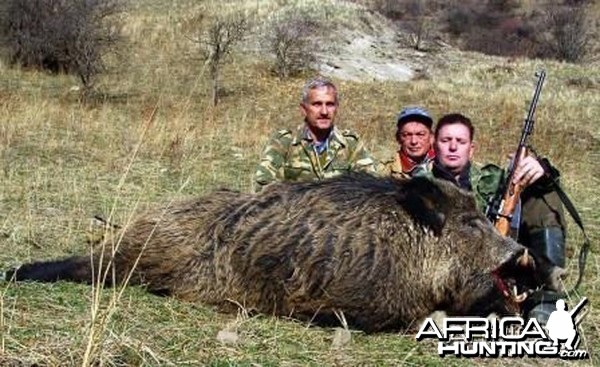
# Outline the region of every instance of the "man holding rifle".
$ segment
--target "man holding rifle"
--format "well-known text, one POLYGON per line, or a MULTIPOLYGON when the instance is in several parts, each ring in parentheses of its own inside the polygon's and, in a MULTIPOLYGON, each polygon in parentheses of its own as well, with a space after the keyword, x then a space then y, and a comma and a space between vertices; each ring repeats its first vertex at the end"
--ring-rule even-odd
MULTIPOLYGON (((558 267, 565 268, 565 230, 562 204, 551 183, 554 176, 553 168, 545 161, 543 166, 535 157, 529 155, 522 158, 515 169, 512 182, 521 185, 524 189, 521 195, 522 215, 518 236, 519 241, 540 256, 544 256, 558 267)), ((448 114, 438 121, 434 135, 434 147, 436 156, 432 164, 420 166, 415 174, 435 177, 453 182, 458 186, 475 194, 478 207, 484 211, 491 198, 496 194, 505 177, 505 171, 494 164, 480 165, 472 163, 474 148, 473 140, 474 128, 470 119, 462 114, 448 114)), ((542 314, 549 313, 553 310, 536 310, 542 314)))

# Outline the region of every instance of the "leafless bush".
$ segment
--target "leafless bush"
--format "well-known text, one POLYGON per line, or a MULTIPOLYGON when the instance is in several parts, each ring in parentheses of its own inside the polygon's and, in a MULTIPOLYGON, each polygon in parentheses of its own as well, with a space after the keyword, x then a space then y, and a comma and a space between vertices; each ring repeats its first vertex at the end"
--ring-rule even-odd
POLYGON ((317 21, 297 11, 292 11, 278 16, 274 16, 267 26, 264 33, 263 42, 265 46, 275 57, 275 72, 280 79, 289 77, 309 68, 316 58, 315 53, 317 44, 314 41, 315 30, 317 30, 319 26, 317 21))
POLYGON ((587 17, 587 6, 556 6, 547 11, 547 29, 549 30, 550 36, 544 40, 542 52, 542 56, 550 57, 570 62, 578 62, 582 60, 588 51, 592 37, 587 17))
POLYGON ((424 42, 433 35, 437 23, 436 13, 447 6, 444 1, 436 0, 374 0, 368 5, 375 11, 392 20, 407 36, 401 35, 401 41, 408 46, 417 50, 422 50, 424 42))
POLYGON ((124 10, 124 1, 114 0, 3 0, 0 6, 0 45, 4 55, 10 63, 45 70, 56 73, 63 72, 74 74, 78 76, 85 90, 89 90, 93 85, 94 77, 105 70, 104 55, 115 50, 122 38, 119 31, 117 15, 124 10))
POLYGON ((212 83, 212 99, 213 105, 218 105, 220 82, 219 77, 222 64, 224 63, 236 44, 243 39, 248 26, 248 19, 247 15, 241 12, 214 15, 210 18, 200 14, 194 17, 188 21, 188 29, 191 34, 190 40, 200 45, 204 57, 209 69, 210 76, 212 83))
POLYGON ((405 17, 404 26, 409 31, 409 46, 417 50, 421 50, 423 41, 428 38, 432 25, 427 13, 427 2, 424 0, 408 0, 406 3, 406 9, 407 13, 405 17))

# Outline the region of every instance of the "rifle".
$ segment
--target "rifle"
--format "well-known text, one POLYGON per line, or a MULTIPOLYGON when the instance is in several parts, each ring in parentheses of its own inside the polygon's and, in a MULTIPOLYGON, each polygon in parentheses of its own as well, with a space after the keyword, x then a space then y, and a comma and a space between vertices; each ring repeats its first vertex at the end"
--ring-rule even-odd
POLYGON ((519 202, 519 196, 523 189, 522 185, 516 185, 512 183, 516 168, 520 162, 527 154, 527 142, 533 130, 534 122, 534 116, 539 99, 546 74, 544 69, 535 73, 537 80, 535 89, 524 124, 518 146, 512 162, 509 167, 507 177, 495 196, 490 201, 486 209, 486 215, 503 236, 509 235, 511 221, 519 202))

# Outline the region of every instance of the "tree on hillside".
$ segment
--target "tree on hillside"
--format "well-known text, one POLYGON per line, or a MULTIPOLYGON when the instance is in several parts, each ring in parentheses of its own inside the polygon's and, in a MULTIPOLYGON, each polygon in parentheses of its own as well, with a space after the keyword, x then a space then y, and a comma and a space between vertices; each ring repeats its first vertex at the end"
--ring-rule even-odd
POLYGON ((283 14, 273 16, 267 24, 263 37, 263 42, 265 46, 275 57, 275 72, 280 79, 286 78, 304 70, 309 68, 311 64, 316 60, 315 52, 318 44, 314 40, 314 35, 319 26, 318 22, 308 15, 298 11, 291 11, 283 14))
POLYGON ((590 45, 592 38, 592 34, 587 17, 587 12, 588 8, 584 5, 576 6, 554 6, 547 11, 547 28, 549 31, 549 37, 545 39, 542 55, 570 62, 580 62, 586 54, 590 45))
POLYGON ((83 91, 86 92, 92 89, 96 76, 105 70, 104 56, 110 52, 115 52, 122 38, 120 32, 118 15, 124 11, 124 2, 117 0, 4 0, 0 5, 0 46, 3 55, 10 64, 18 64, 25 67, 45 70, 55 73, 63 72, 77 75, 83 86, 83 91))
POLYGON ((423 41, 428 38, 431 27, 431 23, 428 16, 426 6, 427 8, 426 0, 407 0, 406 5, 407 14, 405 17, 405 26, 410 33, 409 38, 409 45, 416 50, 421 50, 423 41))
POLYGON ((408 46, 417 50, 421 50, 424 42, 428 38, 430 33, 433 28, 432 15, 435 11, 440 6, 437 0, 375 0, 371 3, 371 7, 376 11, 395 22, 400 28, 408 33, 406 40, 408 46))
POLYGON ((248 18, 244 13, 238 12, 226 14, 219 14, 209 18, 202 14, 193 17, 188 23, 191 35, 190 39, 194 42, 200 45, 201 49, 204 53, 204 58, 209 70, 210 77, 212 82, 212 103, 216 106, 219 100, 219 96, 220 82, 219 78, 222 65, 226 62, 228 56, 232 51, 235 45, 243 39, 248 26, 248 18))

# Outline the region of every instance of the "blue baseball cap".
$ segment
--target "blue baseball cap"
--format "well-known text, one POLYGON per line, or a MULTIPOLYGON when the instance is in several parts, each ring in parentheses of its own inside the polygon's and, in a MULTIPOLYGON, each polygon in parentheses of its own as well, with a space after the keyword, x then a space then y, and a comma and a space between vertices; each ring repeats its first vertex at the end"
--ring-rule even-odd
POLYGON ((408 122, 419 122, 425 125, 431 130, 433 123, 433 119, 425 109, 421 107, 412 106, 403 108, 398 115, 397 120, 398 129, 404 124, 408 122))

